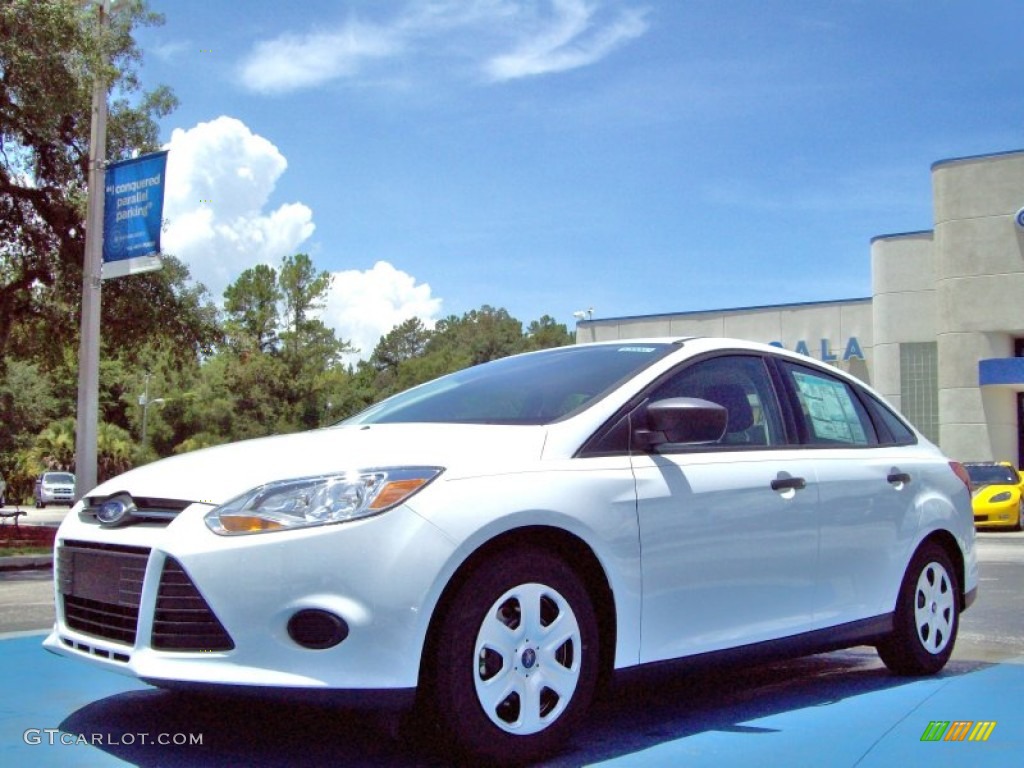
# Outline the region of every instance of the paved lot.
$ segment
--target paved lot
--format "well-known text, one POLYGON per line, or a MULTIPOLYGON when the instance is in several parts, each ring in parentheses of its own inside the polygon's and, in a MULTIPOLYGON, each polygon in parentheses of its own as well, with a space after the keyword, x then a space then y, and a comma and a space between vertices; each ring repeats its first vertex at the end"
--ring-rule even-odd
MULTIPOLYGON (((1024 745, 1024 642, 1021 577, 1024 534, 983 536, 983 589, 978 602, 966 615, 954 661, 935 678, 905 679, 888 675, 871 649, 862 648, 753 669, 660 678, 653 682, 622 686, 601 702, 573 744, 546 766, 744 766, 761 763, 790 766, 958 766, 1002 768, 1019 764, 1024 745), (933 721, 995 722, 988 741, 921 741, 933 721)), ((131 680, 47 654, 40 649, 41 634, 12 633, 0 638, 0 674, 6 694, 0 699, 0 765, 108 765, 173 766, 254 765, 440 766, 421 741, 394 718, 380 713, 261 701, 201 699, 149 688, 131 680)), ((35 585, 48 590, 45 578, 35 585)))
MULTIPOLYGON (((41 509, 37 509, 30 505, 9 505, 0 507, 0 511, 7 513, 19 510, 24 514, 18 518, 19 524, 50 525, 59 525, 70 508, 66 506, 57 506, 51 505, 41 509)), ((9 525, 13 522, 5 522, 9 525)))

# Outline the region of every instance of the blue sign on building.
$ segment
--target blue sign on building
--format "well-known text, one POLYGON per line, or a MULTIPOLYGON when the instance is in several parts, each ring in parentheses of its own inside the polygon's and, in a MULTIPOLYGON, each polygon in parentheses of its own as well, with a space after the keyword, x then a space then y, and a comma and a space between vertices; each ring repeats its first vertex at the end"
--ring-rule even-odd
POLYGON ((167 152, 163 151, 112 164, 106 168, 105 187, 103 255, 103 279, 111 278, 160 268, 160 239, 163 211, 164 186, 167 152))

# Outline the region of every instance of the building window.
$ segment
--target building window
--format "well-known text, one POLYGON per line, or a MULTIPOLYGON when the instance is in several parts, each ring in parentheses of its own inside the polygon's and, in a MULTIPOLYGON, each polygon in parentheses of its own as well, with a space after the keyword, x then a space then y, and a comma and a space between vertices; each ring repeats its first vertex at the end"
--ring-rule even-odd
POLYGON ((910 421, 932 442, 938 443, 939 437, 937 342, 919 342, 900 344, 900 378, 901 410, 904 416, 910 421))

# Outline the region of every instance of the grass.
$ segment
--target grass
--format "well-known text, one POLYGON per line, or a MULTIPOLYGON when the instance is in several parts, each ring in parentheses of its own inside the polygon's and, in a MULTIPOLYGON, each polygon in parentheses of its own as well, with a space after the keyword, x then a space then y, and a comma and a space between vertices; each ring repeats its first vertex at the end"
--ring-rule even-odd
POLYGON ((49 526, 25 525, 16 525, 10 523, 0 526, 0 557, 18 555, 52 554, 56 528, 49 526))
POLYGON ((43 555, 50 556, 53 552, 52 547, 13 546, 5 546, 0 549, 0 558, 11 556, 26 555, 43 555))

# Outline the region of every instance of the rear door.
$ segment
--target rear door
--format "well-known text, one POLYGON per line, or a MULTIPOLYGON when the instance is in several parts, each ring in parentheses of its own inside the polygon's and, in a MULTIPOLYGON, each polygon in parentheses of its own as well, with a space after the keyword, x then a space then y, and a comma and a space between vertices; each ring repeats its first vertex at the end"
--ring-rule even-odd
POLYGON ((874 412, 883 407, 854 385, 819 368, 779 359, 784 385, 798 415, 800 440, 806 447, 805 456, 815 464, 820 504, 820 567, 815 605, 815 624, 831 626, 881 615, 892 610, 912 540, 919 524, 915 496, 923 490, 924 470, 908 448, 916 439, 892 414, 890 427, 874 412))

